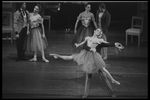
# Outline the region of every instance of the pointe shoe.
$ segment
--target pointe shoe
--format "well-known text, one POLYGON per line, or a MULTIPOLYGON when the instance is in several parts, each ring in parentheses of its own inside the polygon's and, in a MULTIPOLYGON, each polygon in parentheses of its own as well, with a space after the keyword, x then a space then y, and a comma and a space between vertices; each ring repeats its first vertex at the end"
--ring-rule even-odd
POLYGON ((56 55, 54 54, 48 54, 51 56, 56 55))
POLYGON ((82 98, 87 98, 87 95, 83 95, 82 98))
POLYGON ((112 95, 112 97, 116 97, 116 95, 112 95))
POLYGON ((115 80, 113 80, 112 83, 119 85, 120 85, 120 82, 119 82, 115 80))
POLYGON ((41 59, 45 62, 48 63, 50 61, 48 60, 44 58, 45 59, 41 59))
POLYGON ((49 55, 54 57, 56 60, 58 57, 58 55, 56 54, 49 54, 49 55))
POLYGON ((35 58, 33 58, 28 61, 37 61, 37 59, 35 58))

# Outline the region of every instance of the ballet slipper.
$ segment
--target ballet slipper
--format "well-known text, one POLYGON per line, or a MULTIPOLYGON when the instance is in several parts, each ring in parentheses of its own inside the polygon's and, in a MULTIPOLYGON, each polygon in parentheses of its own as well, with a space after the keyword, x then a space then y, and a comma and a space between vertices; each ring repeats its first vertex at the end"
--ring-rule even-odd
POLYGON ((42 60, 47 63, 50 61, 44 58, 42 60))
POLYGON ((112 97, 116 97, 116 95, 112 95, 112 97))
POLYGON ((33 58, 28 61, 37 61, 37 58, 33 58))
POLYGON ((83 98, 87 98, 87 95, 84 94, 82 97, 83 98))
POLYGON ((120 82, 119 82, 115 80, 113 80, 112 83, 119 85, 120 85, 120 82))
POLYGON ((48 54, 51 56, 56 55, 54 54, 48 54))
POLYGON ((58 57, 58 55, 56 54, 49 54, 49 55, 54 57, 56 60, 58 57))

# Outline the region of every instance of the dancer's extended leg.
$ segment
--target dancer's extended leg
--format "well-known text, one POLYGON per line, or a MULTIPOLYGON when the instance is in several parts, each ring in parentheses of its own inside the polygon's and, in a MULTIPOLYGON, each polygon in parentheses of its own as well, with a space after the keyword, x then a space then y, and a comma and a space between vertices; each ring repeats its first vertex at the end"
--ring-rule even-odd
POLYGON ((100 70, 98 70, 98 73, 100 77, 101 78, 103 83, 105 84, 108 89, 108 90, 112 97, 115 97, 114 92, 111 85, 108 80, 104 73, 100 70))
POLYGON ((72 60, 73 58, 71 54, 71 56, 67 56, 56 54, 48 54, 54 57, 55 59, 60 58, 66 60, 72 60))
POLYGON ((82 98, 86 98, 88 96, 89 92, 90 83, 92 76, 92 74, 88 74, 86 73, 85 86, 84 94, 82 98))
POLYGON ((113 83, 118 84, 116 85, 120 85, 120 83, 113 78, 107 70, 108 69, 103 68, 101 69, 104 73, 112 82, 113 83))

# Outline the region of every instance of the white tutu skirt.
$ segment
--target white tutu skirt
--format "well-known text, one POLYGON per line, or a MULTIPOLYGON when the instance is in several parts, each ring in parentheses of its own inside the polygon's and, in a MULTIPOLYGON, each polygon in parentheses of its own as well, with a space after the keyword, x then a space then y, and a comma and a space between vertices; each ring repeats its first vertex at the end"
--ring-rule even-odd
POLYGON ((48 43, 46 37, 44 38, 42 38, 42 31, 40 27, 36 27, 36 28, 31 29, 31 31, 27 38, 26 51, 32 52, 30 51, 36 52, 40 51, 40 52, 48 47, 48 43))
POLYGON ((79 65, 80 69, 86 73, 93 73, 97 72, 100 68, 106 67, 106 65, 102 58, 100 54, 96 52, 95 53, 90 51, 82 50, 81 49, 80 53, 73 54, 72 57, 73 55, 73 60, 79 65))

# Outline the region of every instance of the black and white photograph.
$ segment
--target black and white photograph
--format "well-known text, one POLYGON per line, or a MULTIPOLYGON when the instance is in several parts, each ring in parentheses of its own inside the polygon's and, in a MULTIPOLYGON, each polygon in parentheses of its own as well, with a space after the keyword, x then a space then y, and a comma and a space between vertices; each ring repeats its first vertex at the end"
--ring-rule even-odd
POLYGON ((147 99, 148 97, 148 1, 2 1, 2 99, 147 99))

